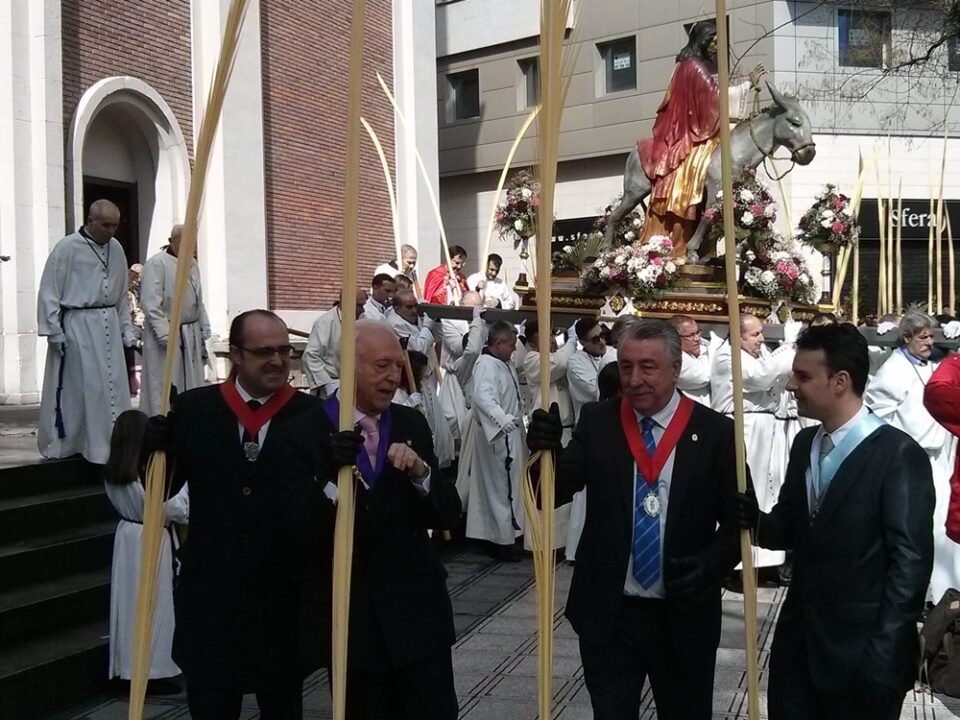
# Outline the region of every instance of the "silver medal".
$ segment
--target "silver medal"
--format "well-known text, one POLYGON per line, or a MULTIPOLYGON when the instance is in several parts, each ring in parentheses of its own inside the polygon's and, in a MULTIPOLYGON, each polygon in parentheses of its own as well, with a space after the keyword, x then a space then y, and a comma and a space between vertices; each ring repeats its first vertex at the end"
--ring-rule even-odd
POLYGON ((246 459, 250 462, 254 462, 257 460, 260 450, 259 444, 254 442, 244 442, 243 448, 246 459))
POLYGON ((642 504, 645 513, 650 517, 654 518, 659 516, 661 511, 661 502, 657 493, 651 492, 644 497, 642 504))

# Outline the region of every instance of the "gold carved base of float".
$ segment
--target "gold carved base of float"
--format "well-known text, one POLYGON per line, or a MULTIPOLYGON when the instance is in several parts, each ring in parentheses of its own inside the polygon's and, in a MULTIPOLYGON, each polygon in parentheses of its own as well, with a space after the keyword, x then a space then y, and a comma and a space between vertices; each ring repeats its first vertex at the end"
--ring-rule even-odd
MULTIPOLYGON (((609 321, 625 315, 666 319, 677 314, 688 315, 701 322, 725 322, 728 315, 727 295, 722 267, 686 265, 681 267, 681 278, 677 287, 653 299, 632 298, 624 291, 615 289, 604 295, 587 293, 579 288, 579 278, 571 274, 562 274, 552 279, 551 307, 557 312, 574 313, 593 316, 609 321)), ((740 296, 740 309, 766 322, 772 314, 771 302, 763 298, 740 296)), ((789 309, 794 319, 807 322, 821 309, 818 305, 790 303, 789 309)), ((537 298, 536 289, 532 288, 521 294, 523 310, 535 310, 537 298)))

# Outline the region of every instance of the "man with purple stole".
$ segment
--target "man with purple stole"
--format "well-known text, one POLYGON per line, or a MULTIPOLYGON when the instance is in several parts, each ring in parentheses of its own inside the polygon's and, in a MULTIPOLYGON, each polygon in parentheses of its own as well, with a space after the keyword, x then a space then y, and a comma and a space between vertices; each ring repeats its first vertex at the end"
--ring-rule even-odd
POLYGON ((347 674, 347 714, 350 720, 401 717, 455 720, 458 712, 450 648, 455 638, 451 605, 445 582, 446 572, 429 535, 451 528, 462 510, 456 488, 440 474, 427 421, 416 410, 391 403, 404 368, 403 349, 389 325, 362 319, 357 325, 355 429, 338 433, 339 394, 297 421, 287 448, 288 468, 284 479, 289 493, 285 507, 301 509, 302 518, 290 518, 291 526, 310 530, 300 545, 320 554, 309 565, 324 568, 311 582, 308 635, 316 653, 330 655, 332 535, 337 501, 337 475, 341 466, 355 466, 358 473, 347 674))

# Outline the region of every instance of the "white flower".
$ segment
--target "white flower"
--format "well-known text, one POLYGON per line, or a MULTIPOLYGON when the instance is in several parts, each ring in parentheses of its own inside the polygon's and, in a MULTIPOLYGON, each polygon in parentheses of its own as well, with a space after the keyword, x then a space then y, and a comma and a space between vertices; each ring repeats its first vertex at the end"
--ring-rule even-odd
POLYGON ((760 275, 760 279, 762 283, 768 284, 772 284, 775 280, 775 274, 769 270, 764 270, 760 275))
POLYGON ((573 246, 569 245, 565 245, 562 249, 564 253, 570 254, 574 252, 574 250, 573 246))
POLYGON ((752 202, 755 197, 753 192, 746 188, 742 188, 739 194, 739 197, 742 202, 752 202))
POLYGON ((745 254, 745 257, 748 262, 753 262, 756 258, 756 254, 751 250, 747 250, 745 254))
POLYGON ((665 264, 664 267, 667 273, 672 274, 676 272, 677 268, 676 264, 672 261, 668 260, 665 264))
POLYGON ((521 195, 524 199, 528 199, 532 198, 533 194, 532 190, 528 188, 522 188, 521 191, 521 195))
POLYGON ((614 259, 614 263, 617 265, 624 265, 627 259, 625 255, 619 253, 614 259))
POLYGON ((741 223, 745 226, 749 226, 753 224, 755 217, 751 212, 747 211, 742 215, 741 219, 741 223))
POLYGON ((635 233, 632 231, 627 231, 624 236, 625 240, 629 242, 633 241, 636 237, 635 233))
POLYGON ((797 279, 800 283, 805 284, 809 284, 810 280, 809 276, 805 273, 799 273, 797 279))
POLYGON ((718 200, 722 200, 723 195, 723 191, 722 188, 718 189, 716 193, 716 197, 718 200))
POLYGON ((770 218, 774 216, 775 212, 775 207, 773 203, 769 203, 764 209, 763 213, 765 217, 770 218))
POLYGON ((600 269, 600 277, 604 279, 608 279, 610 275, 610 268, 605 266, 600 269))
POLYGON ((850 204, 846 204, 843 208, 842 213, 847 217, 852 217, 854 214, 852 206, 850 204))
POLYGON ((639 218, 635 218, 632 223, 634 227, 638 229, 642 227, 643 221, 639 218))
POLYGON ((524 228, 524 224, 522 220, 518 218, 514 223, 514 229, 518 232, 522 232, 524 228))
POLYGON ((831 220, 834 218, 834 214, 832 210, 827 209, 822 212, 820 216, 822 220, 831 220))
POLYGON ((821 221, 820 225, 824 228, 830 228, 832 224, 832 220, 826 219, 821 221))

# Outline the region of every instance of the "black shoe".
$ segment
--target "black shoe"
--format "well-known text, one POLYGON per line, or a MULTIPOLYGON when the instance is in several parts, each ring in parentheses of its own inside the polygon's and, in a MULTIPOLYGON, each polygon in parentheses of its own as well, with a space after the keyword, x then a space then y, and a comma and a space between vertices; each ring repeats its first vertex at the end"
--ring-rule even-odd
POLYGON ((743 594, 744 589, 742 575, 741 571, 732 571, 725 579, 723 583, 723 587, 730 592, 739 594, 743 594))
POLYGON ((491 544, 490 551, 490 556, 495 560, 502 562, 519 562, 522 558, 522 552, 516 544, 504 545, 491 544))
POLYGON ((170 678, 165 679, 157 679, 149 680, 147 686, 146 694, 150 696, 158 696, 177 695, 185 692, 182 686, 177 680, 170 678))

